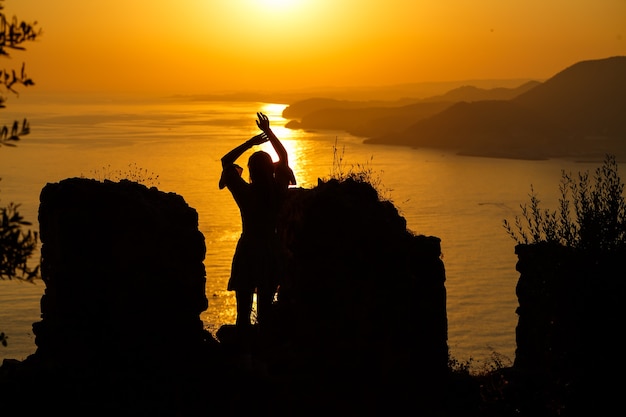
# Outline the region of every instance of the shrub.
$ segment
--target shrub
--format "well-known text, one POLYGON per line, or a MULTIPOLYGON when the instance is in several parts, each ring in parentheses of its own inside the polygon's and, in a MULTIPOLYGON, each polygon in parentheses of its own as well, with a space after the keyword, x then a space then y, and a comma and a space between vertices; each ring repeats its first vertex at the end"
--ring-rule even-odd
POLYGON ((390 195, 393 190, 384 187, 381 178, 383 171, 375 172, 370 164, 373 160, 373 155, 367 163, 362 163, 353 164, 348 168, 344 162, 345 146, 339 151, 337 147, 337 139, 333 147, 333 161, 330 175, 330 179, 334 179, 340 182, 350 179, 358 183, 367 183, 377 192, 381 201, 391 201, 390 195))
POLYGON ((563 171, 559 187, 560 194, 558 210, 551 211, 540 207, 540 201, 531 184, 530 204, 521 204, 522 216, 516 216, 514 226, 505 219, 503 225, 509 235, 519 244, 525 244, 541 242, 550 242, 585 250, 615 251, 625 248, 626 238, 626 229, 625 225, 626 205, 623 195, 624 186, 618 174, 618 166, 614 155, 606 155, 602 166, 596 169, 594 177, 590 178, 589 172, 579 172, 577 177, 563 171))
MULTIPOLYGON (((119 169, 113 170, 110 165, 102 167, 100 170, 91 171, 90 177, 101 182, 107 181, 118 182, 122 180, 127 180, 144 185, 148 187, 158 187, 160 183, 159 180, 159 175, 148 171, 147 169, 139 167, 136 163, 128 164, 128 169, 124 170, 119 169)), ((87 178, 85 176, 81 174, 81 178, 87 178)))
POLYGON ((0 279, 10 279, 15 278, 30 281, 34 280, 38 275, 39 269, 39 265, 32 268, 27 265, 28 260, 37 248, 38 240, 38 233, 29 230, 24 232, 21 227, 31 225, 31 223, 26 221, 19 212, 19 204, 10 203, 7 207, 0 207, 0 279))

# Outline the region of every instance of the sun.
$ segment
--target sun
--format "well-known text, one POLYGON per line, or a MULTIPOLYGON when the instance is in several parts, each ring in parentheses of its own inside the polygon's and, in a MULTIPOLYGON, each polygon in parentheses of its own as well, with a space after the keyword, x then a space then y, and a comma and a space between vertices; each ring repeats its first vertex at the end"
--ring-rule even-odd
POLYGON ((281 15, 291 15, 300 13, 305 7, 305 3, 311 0, 248 0, 258 11, 266 14, 281 15))
POLYGON ((322 10, 317 0, 219 0, 226 4, 233 13, 233 19, 224 16, 226 21, 236 20, 240 23, 237 27, 238 30, 253 34, 257 37, 261 35, 266 38, 276 35, 284 43, 287 33, 292 36, 302 33, 303 28, 310 27, 310 21, 319 17, 322 10))
MULTIPOLYGON (((233 62, 237 69, 260 65, 268 59, 272 60, 274 71, 285 70, 287 61, 300 62, 310 60, 314 51, 322 51, 328 54, 328 47, 325 43, 326 38, 334 42, 334 38, 330 36, 334 28, 343 28, 338 24, 320 31, 320 24, 325 24, 338 13, 330 7, 336 3, 330 0, 213 0, 200 2, 206 9, 201 13, 195 13, 206 18, 195 18, 200 23, 197 27, 200 34, 193 39, 199 46, 222 56, 221 62, 233 62)), ((262 70, 270 68, 263 64, 262 70)))
POLYGON ((267 8, 275 11, 293 8, 299 5, 297 4, 302 2, 300 0, 252 0, 256 3, 261 7, 267 7, 267 8))

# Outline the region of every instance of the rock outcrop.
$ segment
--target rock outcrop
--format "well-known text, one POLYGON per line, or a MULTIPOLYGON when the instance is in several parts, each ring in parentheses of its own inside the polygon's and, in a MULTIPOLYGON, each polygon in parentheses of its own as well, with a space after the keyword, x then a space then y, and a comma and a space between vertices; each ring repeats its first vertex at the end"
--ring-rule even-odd
POLYGON ((206 338, 199 315, 209 306, 205 291, 206 276, 204 264, 205 248, 204 236, 198 231, 198 214, 180 196, 124 180, 118 183, 76 178, 45 186, 41 192, 39 217, 41 248, 42 277, 46 287, 41 302, 41 321, 33 325, 38 354, 63 366, 150 366, 193 357, 206 338))
POLYGON ((277 319, 281 325, 282 336, 288 340, 290 349, 298 353, 288 364, 297 380, 292 386, 312 391, 311 383, 326 398, 340 398, 348 404, 358 404, 382 414, 393 406, 402 404, 441 405, 448 360, 445 270, 441 257, 440 240, 435 237, 416 235, 407 229, 406 222, 391 202, 380 200, 377 192, 370 184, 352 179, 319 182, 315 189, 294 189, 285 207, 282 230, 290 267, 279 293, 277 308, 277 319), (358 402, 365 396, 371 403, 358 402))

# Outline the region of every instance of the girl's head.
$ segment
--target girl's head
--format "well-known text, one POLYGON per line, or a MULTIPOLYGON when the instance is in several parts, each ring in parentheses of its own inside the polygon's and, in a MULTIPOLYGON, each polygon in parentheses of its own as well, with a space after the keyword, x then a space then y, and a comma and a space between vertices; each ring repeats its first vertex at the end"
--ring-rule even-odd
POLYGON ((270 155, 263 151, 257 151, 251 155, 248 161, 248 167, 250 175, 250 180, 252 183, 259 182, 265 182, 273 178, 274 170, 274 164, 270 155))

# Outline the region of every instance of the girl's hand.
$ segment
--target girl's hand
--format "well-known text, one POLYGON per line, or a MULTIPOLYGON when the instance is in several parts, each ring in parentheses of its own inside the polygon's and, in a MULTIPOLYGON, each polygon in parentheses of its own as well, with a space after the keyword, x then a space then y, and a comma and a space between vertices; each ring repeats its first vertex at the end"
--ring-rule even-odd
POLYGON ((253 137, 247 141, 248 144, 252 146, 253 145, 259 145, 269 140, 266 134, 264 132, 253 137))
POLYGON ((257 125, 262 131, 267 133, 270 129, 270 125, 269 118, 264 114, 260 112, 257 112, 258 120, 256 121, 257 125))

